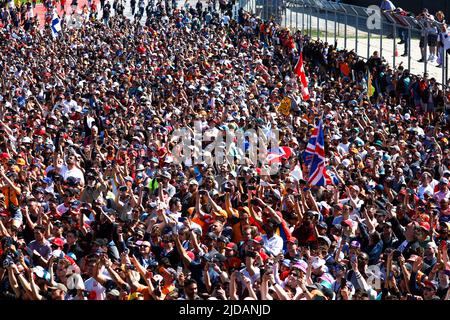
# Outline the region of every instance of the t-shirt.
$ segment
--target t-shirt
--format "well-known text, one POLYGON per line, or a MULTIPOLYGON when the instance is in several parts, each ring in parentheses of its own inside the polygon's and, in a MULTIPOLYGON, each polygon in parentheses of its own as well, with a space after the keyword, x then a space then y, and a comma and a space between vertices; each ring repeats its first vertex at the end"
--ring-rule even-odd
POLYGON ((70 177, 71 177, 79 179, 81 184, 84 185, 84 175, 82 171, 78 168, 76 167, 72 167, 74 168, 70 169, 65 166, 63 166, 61 170, 61 174, 64 179, 65 180, 66 180, 70 177))
POLYGON ((91 277, 84 282, 85 288, 85 290, 89 292, 88 300, 105 300, 106 298, 106 289, 99 283, 95 279, 91 277))
POLYGON ((263 235, 262 238, 264 242, 264 248, 274 256, 277 256, 281 251, 282 253, 283 245, 283 240, 280 236, 276 235, 274 235, 269 239, 267 235, 263 235))
POLYGON ((49 258, 52 251, 50 243, 46 240, 45 239, 43 244, 39 244, 36 240, 32 240, 34 241, 31 241, 28 247, 33 251, 36 250, 44 259, 48 259, 49 258))
POLYGON ((68 211, 69 209, 69 207, 66 207, 64 203, 63 203, 59 205, 58 205, 56 209, 59 214, 62 215, 68 211))
POLYGON ((1 190, 5 198, 4 202, 5 204, 5 208, 8 208, 11 202, 14 206, 18 207, 19 206, 18 195, 13 188, 9 186, 6 186, 1 189, 1 190))

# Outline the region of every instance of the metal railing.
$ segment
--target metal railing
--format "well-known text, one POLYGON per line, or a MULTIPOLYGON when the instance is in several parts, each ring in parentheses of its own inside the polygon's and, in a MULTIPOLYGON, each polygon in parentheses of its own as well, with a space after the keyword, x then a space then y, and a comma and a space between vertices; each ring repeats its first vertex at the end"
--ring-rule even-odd
MULTIPOLYGON (((312 38, 316 38, 326 42, 334 41, 340 49, 353 50, 358 56, 368 59, 374 51, 378 51, 380 56, 384 58, 391 67, 396 68, 401 64, 413 74, 419 74, 428 73, 430 78, 434 77, 438 83, 442 84, 446 87, 449 82, 448 77, 448 57, 443 48, 439 46, 436 50, 440 57, 440 67, 428 61, 430 50, 428 43, 428 38, 431 34, 429 21, 410 16, 404 16, 394 12, 377 12, 370 8, 362 7, 324 0, 240 0, 239 4, 244 10, 257 15, 264 20, 273 19, 284 27, 293 31, 300 30, 312 38), (418 62, 422 57, 424 62, 418 62), (423 43, 423 48, 418 47, 423 43), (402 40, 401 44, 396 42, 402 40)), ((432 25, 440 31, 441 25, 436 22, 432 25)))

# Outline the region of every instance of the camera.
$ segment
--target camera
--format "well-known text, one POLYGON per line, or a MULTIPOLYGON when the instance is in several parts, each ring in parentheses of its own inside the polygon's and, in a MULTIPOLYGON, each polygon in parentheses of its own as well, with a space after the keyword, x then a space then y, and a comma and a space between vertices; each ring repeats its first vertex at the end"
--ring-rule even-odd
POLYGON ((256 253, 255 251, 247 251, 246 256, 253 258, 255 258, 257 254, 256 253))
POLYGON ((8 255, 4 258, 3 263, 3 268, 7 268, 15 263, 14 262, 14 261, 12 256, 8 255))
POLYGON ((398 261, 399 257, 403 254, 398 250, 394 250, 393 253, 393 260, 394 260, 398 261))

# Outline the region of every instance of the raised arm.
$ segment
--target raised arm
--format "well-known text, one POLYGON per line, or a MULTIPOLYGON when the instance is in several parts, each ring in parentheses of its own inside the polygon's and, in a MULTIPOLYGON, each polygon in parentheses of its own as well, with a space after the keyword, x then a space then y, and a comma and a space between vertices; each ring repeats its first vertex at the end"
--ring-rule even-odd
POLYGON ((236 282, 239 272, 240 271, 235 270, 232 274, 230 278, 229 292, 230 300, 239 300, 239 298, 237 294, 236 282))

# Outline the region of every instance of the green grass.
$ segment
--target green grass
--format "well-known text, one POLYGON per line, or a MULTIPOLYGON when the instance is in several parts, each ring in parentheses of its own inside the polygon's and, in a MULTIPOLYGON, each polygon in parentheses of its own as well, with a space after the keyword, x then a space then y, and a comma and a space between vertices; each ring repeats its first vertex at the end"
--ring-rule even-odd
MULTIPOLYGON (((32 3, 32 1, 30 0, 14 0, 16 6, 17 5, 21 3, 26 3, 28 2, 32 3)), ((37 4, 45 2, 42 0, 37 0, 36 2, 37 4)))

